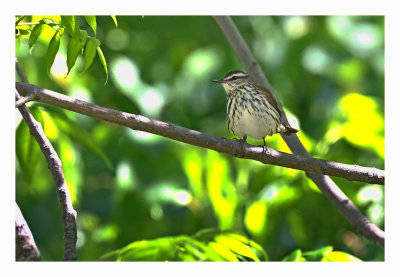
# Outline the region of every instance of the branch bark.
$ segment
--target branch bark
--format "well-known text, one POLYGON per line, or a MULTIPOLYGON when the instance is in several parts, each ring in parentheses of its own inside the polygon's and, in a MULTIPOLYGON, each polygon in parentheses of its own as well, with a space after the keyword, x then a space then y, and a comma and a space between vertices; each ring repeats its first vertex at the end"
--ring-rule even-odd
MULTIPOLYGON (((307 173, 307 175, 331 201, 342 214, 361 234, 384 249, 384 232, 376 226, 356 208, 356 207, 328 176, 324 176, 316 173, 330 174, 323 172, 307 173)), ((275 95, 274 90, 268 82, 264 74, 252 54, 243 38, 230 17, 226 16, 214 16, 215 19, 239 57, 247 72, 253 76, 259 83, 269 88, 275 98, 282 113, 282 121, 288 123, 287 118, 278 100, 275 95)), ((295 133, 289 136, 282 136, 288 146, 294 154, 298 154, 306 156, 310 156, 295 133)))
POLYGON ((155 120, 139 115, 131 114, 99 106, 45 89, 40 88, 29 84, 15 83, 19 92, 24 95, 36 95, 32 98, 37 101, 63 108, 134 129, 152 133, 190 144, 214 150, 223 153, 232 155, 241 158, 257 160, 265 164, 270 164, 297 169, 309 172, 322 173, 343 178, 369 183, 384 184, 384 171, 377 169, 345 164, 313 158, 308 156, 300 155, 295 155, 277 151, 269 148, 267 153, 263 153, 262 147, 258 147, 239 141, 220 138, 171 124, 155 120))
MULTIPOLYGON (((18 107, 21 114, 28 126, 31 134, 36 140, 47 161, 48 167, 53 176, 56 185, 58 198, 60 202, 62 210, 62 217, 64 224, 64 244, 65 246, 64 259, 69 261, 76 260, 76 247, 77 235, 76 216, 76 212, 73 207, 68 188, 64 178, 61 161, 53 147, 44 132, 41 126, 30 113, 28 109, 24 104, 18 107)), ((16 90, 16 101, 20 100, 20 96, 16 90)))
POLYGON ((40 261, 41 259, 40 253, 37 247, 30 229, 23 216, 18 205, 16 203, 15 226, 15 249, 16 261, 40 261))

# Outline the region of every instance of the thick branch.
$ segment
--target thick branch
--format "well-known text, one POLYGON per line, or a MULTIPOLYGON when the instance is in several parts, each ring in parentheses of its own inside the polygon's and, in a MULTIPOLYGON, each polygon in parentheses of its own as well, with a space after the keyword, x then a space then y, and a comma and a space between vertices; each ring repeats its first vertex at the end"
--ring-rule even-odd
POLYGON ((150 119, 144 116, 131 114, 99 106, 48 90, 27 84, 16 83, 17 88, 23 95, 29 95, 36 94, 34 100, 49 104, 114 123, 134 129, 159 135, 190 144, 214 150, 223 153, 229 154, 237 157, 256 160, 266 164, 270 164, 297 169, 309 172, 322 173, 343 178, 369 183, 384 184, 384 171, 377 169, 345 164, 313 158, 301 155, 294 155, 277 151, 272 149, 268 149, 267 153, 263 153, 263 148, 250 145, 241 141, 236 141, 213 136, 171 124, 155 120, 150 119))
MULTIPOLYGON (((53 147, 44 132, 41 126, 30 113, 25 105, 22 105, 18 108, 29 128, 31 134, 36 140, 47 161, 48 167, 52 174, 57 188, 57 193, 62 209, 62 216, 64 224, 64 239, 65 247, 64 260, 76 260, 76 254, 77 229, 76 224, 76 212, 73 207, 69 192, 62 170, 62 163, 53 147)), ((18 92, 16 92, 16 102, 20 99, 18 92)))
POLYGON ((41 257, 38 249, 36 245, 32 234, 27 223, 26 222, 22 214, 18 205, 16 203, 15 226, 15 249, 16 261, 40 261, 41 257))
MULTIPOLYGON (((308 176, 331 201, 335 206, 356 229, 368 239, 374 242, 383 248, 384 246, 384 232, 374 225, 370 220, 360 213, 356 207, 336 185, 329 177, 313 173, 309 173, 308 176)), ((274 91, 268 82, 264 74, 254 58, 243 38, 230 17, 226 16, 215 16, 215 19, 224 33, 230 43, 236 52, 242 63, 248 72, 261 84, 269 88, 275 98, 274 91)), ((300 154, 306 156, 310 156, 296 135, 293 134, 289 136, 282 136, 288 146, 294 154, 300 154)), ((277 101, 282 114, 282 121, 288 123, 287 118, 278 100, 277 101)), ((323 172, 316 172, 331 175, 323 172)))

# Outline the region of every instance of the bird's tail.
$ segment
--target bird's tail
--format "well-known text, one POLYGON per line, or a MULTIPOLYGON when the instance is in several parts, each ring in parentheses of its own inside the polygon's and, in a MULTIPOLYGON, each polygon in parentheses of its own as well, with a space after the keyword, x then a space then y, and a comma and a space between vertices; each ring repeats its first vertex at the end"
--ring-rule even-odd
POLYGON ((282 123, 280 127, 281 127, 280 130, 281 128, 280 132, 286 135, 289 135, 293 133, 297 133, 299 130, 292 127, 287 124, 283 123, 282 123))

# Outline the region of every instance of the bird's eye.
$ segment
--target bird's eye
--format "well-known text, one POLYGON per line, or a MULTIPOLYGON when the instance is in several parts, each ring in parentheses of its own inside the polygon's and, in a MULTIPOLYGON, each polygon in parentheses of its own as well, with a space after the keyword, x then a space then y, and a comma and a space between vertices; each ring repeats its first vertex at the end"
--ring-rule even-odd
POLYGON ((233 80, 237 80, 237 78, 238 77, 234 76, 230 79, 233 80))

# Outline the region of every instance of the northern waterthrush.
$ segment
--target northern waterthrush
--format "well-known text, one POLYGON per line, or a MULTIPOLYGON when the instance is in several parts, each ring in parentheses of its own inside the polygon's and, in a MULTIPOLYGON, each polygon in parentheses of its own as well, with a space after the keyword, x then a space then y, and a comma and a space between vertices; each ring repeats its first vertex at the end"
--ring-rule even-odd
POLYGON ((221 79, 212 81, 220 84, 224 87, 227 94, 227 107, 226 114, 228 129, 232 133, 246 142, 247 136, 257 139, 263 139, 264 145, 264 151, 266 148, 265 137, 278 133, 282 133, 286 135, 298 132, 298 130, 288 125, 281 122, 281 114, 276 101, 268 89, 258 84, 246 73, 242 71, 235 70, 229 72, 221 79))

